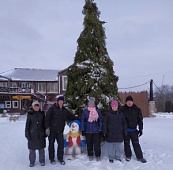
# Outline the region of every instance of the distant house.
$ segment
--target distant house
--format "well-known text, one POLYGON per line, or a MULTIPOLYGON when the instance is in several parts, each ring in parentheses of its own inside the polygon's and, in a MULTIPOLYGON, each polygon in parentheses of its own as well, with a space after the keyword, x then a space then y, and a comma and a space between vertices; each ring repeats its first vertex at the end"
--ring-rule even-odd
POLYGON ((58 72, 61 70, 55 70, 37 69, 17 68, 13 69, 13 70, 5 72, 2 74, 0 74, 0 113, 2 113, 4 109, 11 113, 18 112, 25 112, 30 107, 33 100, 39 100, 41 104, 41 107, 43 107, 45 103, 45 102, 50 101, 48 102, 54 101, 61 90, 59 89, 58 72))

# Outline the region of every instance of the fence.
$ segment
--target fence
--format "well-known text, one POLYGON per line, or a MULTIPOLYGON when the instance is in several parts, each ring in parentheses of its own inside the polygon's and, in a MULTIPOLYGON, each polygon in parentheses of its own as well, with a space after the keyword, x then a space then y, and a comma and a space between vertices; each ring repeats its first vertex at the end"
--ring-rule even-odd
POLYGON ((149 117, 149 110, 148 97, 148 93, 147 91, 143 91, 141 92, 119 92, 119 96, 122 104, 125 104, 126 97, 129 95, 131 95, 133 98, 134 103, 139 107, 140 107, 142 111, 143 117, 149 117))

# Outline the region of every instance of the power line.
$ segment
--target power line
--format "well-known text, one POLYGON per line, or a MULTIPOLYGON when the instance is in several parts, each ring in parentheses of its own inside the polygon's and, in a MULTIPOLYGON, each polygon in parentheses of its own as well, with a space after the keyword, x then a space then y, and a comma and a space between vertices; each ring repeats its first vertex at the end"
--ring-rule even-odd
POLYGON ((153 83, 155 86, 159 91, 160 92, 162 93, 163 91, 160 90, 158 86, 154 83, 154 80, 153 83))
POLYGON ((147 82, 140 85, 133 86, 124 88, 117 88, 120 89, 127 89, 139 87, 145 85, 149 83, 150 81, 147 82))
POLYGON ((145 77, 158 76, 162 75, 160 74, 165 74, 173 72, 173 71, 165 71, 167 72, 158 73, 154 73, 146 75, 142 75, 136 76, 125 78, 121 78, 121 80, 126 79, 132 79, 145 77))

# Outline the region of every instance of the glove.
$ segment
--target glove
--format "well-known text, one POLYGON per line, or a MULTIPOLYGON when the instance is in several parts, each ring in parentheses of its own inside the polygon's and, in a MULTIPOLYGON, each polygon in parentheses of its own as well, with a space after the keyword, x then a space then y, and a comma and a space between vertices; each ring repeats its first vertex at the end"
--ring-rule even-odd
POLYGON ((46 135, 49 136, 50 134, 50 128, 47 128, 46 131, 46 135))
POLYGON ((143 132, 144 131, 140 130, 138 132, 138 137, 142 136, 143 132))
POLYGON ((81 130, 82 136, 85 136, 85 132, 83 130, 82 132, 81 130))

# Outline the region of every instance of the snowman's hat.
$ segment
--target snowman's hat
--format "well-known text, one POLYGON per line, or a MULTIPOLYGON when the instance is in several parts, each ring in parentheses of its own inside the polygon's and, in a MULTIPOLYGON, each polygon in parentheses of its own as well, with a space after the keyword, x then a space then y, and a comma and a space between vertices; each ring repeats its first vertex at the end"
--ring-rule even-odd
POLYGON ((81 124, 79 120, 74 120, 70 122, 69 126, 71 127, 72 123, 77 123, 79 127, 79 130, 81 130, 81 124))

